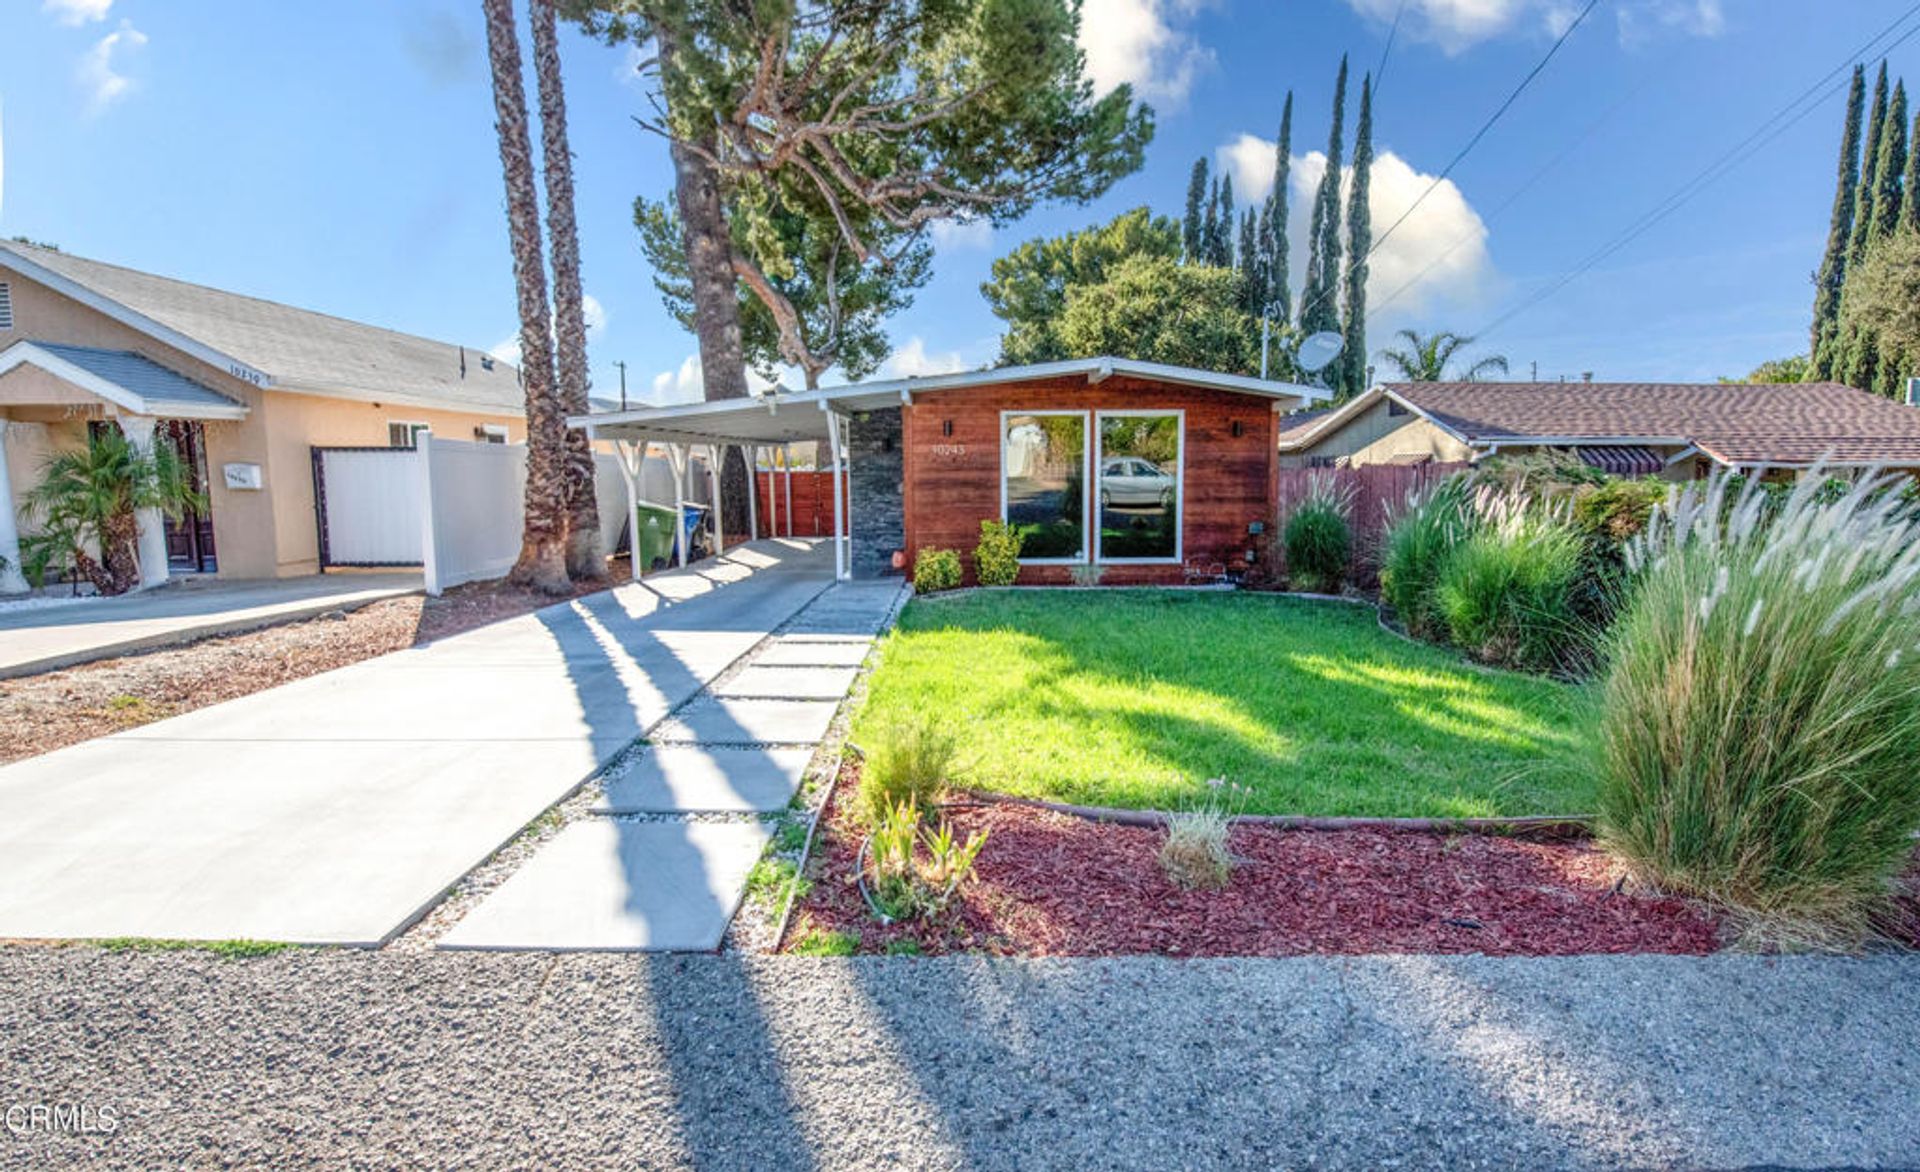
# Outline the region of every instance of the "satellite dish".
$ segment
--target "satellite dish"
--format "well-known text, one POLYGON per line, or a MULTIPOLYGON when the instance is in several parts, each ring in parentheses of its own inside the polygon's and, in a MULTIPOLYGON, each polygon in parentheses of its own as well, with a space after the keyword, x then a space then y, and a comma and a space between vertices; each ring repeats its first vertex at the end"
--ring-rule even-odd
POLYGON ((1322 331, 1305 338, 1298 346, 1295 359, 1296 367, 1308 374, 1316 374, 1336 358, 1344 348, 1344 339, 1339 333, 1332 331, 1322 331))

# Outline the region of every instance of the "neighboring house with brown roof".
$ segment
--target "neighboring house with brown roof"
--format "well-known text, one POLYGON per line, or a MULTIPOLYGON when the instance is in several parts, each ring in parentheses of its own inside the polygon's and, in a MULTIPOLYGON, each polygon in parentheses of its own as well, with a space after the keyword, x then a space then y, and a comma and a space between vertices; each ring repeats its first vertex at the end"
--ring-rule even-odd
MULTIPOLYGON (((221 577, 272 577, 314 572, 319 567, 312 446, 411 446, 419 428, 453 439, 517 442, 524 440, 523 398, 515 368, 470 349, 16 242, 0 242, 0 546, 4 546, 20 500, 51 453, 83 444, 89 428, 115 422, 135 441, 172 444, 193 468, 210 502, 205 515, 159 525, 142 540, 142 579, 148 584, 182 571, 217 571, 221 577)), ((0 592, 23 585, 0 577, 0 592)))
POLYGON ((1819 462, 1834 467, 1882 466, 1920 471, 1920 409, 1834 383, 1778 384, 1538 383, 1384 383, 1335 410, 1282 418, 1279 445, 1282 467, 1474 461, 1496 454, 1545 449, 1568 450, 1589 464, 1617 474, 1690 478, 1715 465, 1755 473, 1794 474, 1819 462))

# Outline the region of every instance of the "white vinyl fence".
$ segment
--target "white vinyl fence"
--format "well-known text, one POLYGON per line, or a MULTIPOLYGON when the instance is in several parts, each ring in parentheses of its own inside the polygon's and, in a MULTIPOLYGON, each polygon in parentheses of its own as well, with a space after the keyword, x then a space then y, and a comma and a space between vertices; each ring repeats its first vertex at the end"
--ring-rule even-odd
MULTIPOLYGON (((414 449, 314 448, 314 458, 322 566, 423 566, 428 593, 436 595, 457 584, 505 577, 519 553, 524 516, 526 446, 446 440, 421 431, 414 449)), ((615 551, 630 527, 624 515, 626 495, 617 457, 597 453, 595 484, 604 550, 615 551)), ((646 498, 672 500, 671 473, 662 462, 645 470, 646 498)))

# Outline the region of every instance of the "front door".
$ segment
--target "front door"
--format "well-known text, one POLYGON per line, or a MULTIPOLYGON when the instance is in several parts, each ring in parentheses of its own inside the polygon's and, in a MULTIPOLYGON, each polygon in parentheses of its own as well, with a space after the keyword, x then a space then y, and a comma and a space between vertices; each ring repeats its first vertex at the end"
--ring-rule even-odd
POLYGON ((196 421, 163 420, 155 428, 156 443, 167 443, 179 458, 193 491, 202 498, 203 508, 187 510, 178 520, 166 517, 164 524, 170 570, 174 572, 212 572, 216 567, 213 527, 210 508, 208 470, 202 424, 196 421))

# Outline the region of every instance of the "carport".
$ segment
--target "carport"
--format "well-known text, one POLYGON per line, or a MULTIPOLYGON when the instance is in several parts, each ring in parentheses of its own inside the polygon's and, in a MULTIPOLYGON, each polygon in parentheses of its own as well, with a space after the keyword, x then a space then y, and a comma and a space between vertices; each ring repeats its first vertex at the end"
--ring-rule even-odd
MULTIPOLYGON (((721 521, 723 503, 719 469, 729 448, 738 448, 756 477, 761 460, 777 449, 784 454, 778 465, 786 469, 786 533, 791 533, 791 446, 811 442, 827 455, 834 489, 834 575, 839 581, 851 577, 848 547, 850 504, 842 477, 848 464, 847 421, 854 414, 911 404, 910 379, 793 393, 775 391, 746 398, 644 408, 571 417, 568 424, 585 428, 592 439, 613 442, 621 463, 629 517, 635 515, 642 469, 652 446, 664 447, 674 474, 678 564, 685 566, 687 543, 685 515, 693 453, 704 448, 713 503, 716 547, 725 548, 721 521)), ((756 490, 749 489, 749 539, 783 535, 778 507, 762 526, 756 490)), ((637 580, 644 568, 635 557, 631 572, 637 580)), ((775 499, 781 497, 776 477, 775 499)))

